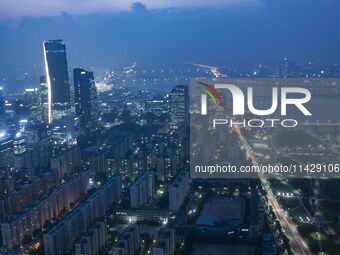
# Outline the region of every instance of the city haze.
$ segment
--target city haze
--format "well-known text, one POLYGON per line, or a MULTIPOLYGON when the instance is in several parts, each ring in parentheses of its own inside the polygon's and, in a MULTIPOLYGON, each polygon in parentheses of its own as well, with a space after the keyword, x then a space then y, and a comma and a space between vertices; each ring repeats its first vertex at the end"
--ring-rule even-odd
POLYGON ((0 76, 9 79, 26 72, 39 76, 43 71, 42 41, 49 39, 63 39, 69 50, 68 60, 71 67, 77 66, 103 68, 121 67, 136 62, 140 64, 173 63, 188 61, 214 65, 227 65, 247 69, 259 64, 269 64, 287 57, 305 61, 339 63, 340 53, 337 49, 340 42, 339 29, 340 19, 338 12, 340 5, 338 1, 322 1, 310 0, 294 1, 287 1, 222 1, 201 1, 197 4, 190 2, 186 4, 175 3, 171 5, 165 1, 163 6, 150 2, 129 4, 126 8, 109 8, 105 11, 94 8, 92 12, 82 11, 81 4, 78 12, 72 12, 68 4, 54 13, 40 13, 43 8, 53 8, 52 2, 50 6, 46 4, 31 13, 22 13, 20 7, 10 7, 8 1, 1 2, 0 25, 0 55, 2 60, 0 64, 0 76))

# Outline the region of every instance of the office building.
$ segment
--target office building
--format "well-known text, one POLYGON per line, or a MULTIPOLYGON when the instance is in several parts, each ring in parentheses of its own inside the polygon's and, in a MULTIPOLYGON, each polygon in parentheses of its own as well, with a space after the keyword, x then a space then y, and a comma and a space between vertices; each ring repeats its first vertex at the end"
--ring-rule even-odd
POLYGON ((41 121, 42 119, 41 100, 40 93, 38 89, 39 88, 28 88, 30 89, 25 89, 25 100, 27 107, 29 111, 30 118, 37 121, 41 121))
POLYGON ((149 112, 154 114, 157 116, 167 113, 167 103, 165 99, 161 98, 159 99, 149 99, 145 101, 145 112, 149 112))
POLYGON ((12 106, 13 106, 14 112, 16 116, 18 116, 23 119, 27 119, 29 116, 29 110, 28 106, 25 101, 21 99, 16 99, 18 100, 15 100, 12 106))
POLYGON ((79 118, 80 128, 82 132, 85 132, 88 127, 93 127, 97 119, 97 95, 93 73, 80 68, 74 68, 73 71, 74 84, 75 106, 75 111, 78 118, 79 118))
POLYGON ((40 104, 41 114, 41 121, 45 122, 43 123, 48 123, 48 111, 49 107, 48 94, 48 88, 46 78, 46 76, 41 76, 40 79, 39 91, 40 95, 40 100, 41 106, 40 104))
POLYGON ((24 153, 25 151, 26 153, 26 143, 25 138, 19 131, 15 136, 14 140, 13 138, 13 143, 14 155, 19 155, 24 153))
POLYGON ((69 116, 71 113, 71 107, 70 86, 67 61, 66 54, 66 48, 64 43, 60 40, 51 40, 43 42, 44 50, 44 54, 46 74, 46 81, 48 92, 48 122, 51 124, 52 120, 59 119, 65 116, 69 116))
POLYGON ((50 143, 52 147, 53 152, 61 150, 65 150, 66 148, 77 144, 77 139, 78 135, 76 121, 77 119, 73 116, 70 116, 66 117, 61 118, 63 119, 56 120, 49 126, 50 134, 50 143))

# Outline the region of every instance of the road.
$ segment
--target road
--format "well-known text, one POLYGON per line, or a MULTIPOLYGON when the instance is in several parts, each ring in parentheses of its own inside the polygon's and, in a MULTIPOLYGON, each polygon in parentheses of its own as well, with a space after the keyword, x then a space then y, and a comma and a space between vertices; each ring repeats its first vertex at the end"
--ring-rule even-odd
POLYGON ((210 71, 214 76, 216 78, 224 78, 228 77, 224 74, 223 74, 220 72, 218 67, 205 65, 201 64, 198 64, 190 62, 183 62, 186 64, 192 65, 202 68, 210 70, 210 71))
MULTIPOLYGON (((281 225, 290 241, 290 245, 294 254, 308 255, 312 254, 309 248, 298 231, 295 225, 290 218, 286 216, 271 189, 266 177, 259 173, 258 176, 262 184, 262 188, 266 191, 267 195, 267 199, 269 203, 270 203, 277 218, 280 221, 281 225)), ((247 155, 252 162, 253 165, 258 165, 257 161, 252 150, 252 149, 243 135, 239 127, 233 127, 242 144, 246 150, 247 155)))

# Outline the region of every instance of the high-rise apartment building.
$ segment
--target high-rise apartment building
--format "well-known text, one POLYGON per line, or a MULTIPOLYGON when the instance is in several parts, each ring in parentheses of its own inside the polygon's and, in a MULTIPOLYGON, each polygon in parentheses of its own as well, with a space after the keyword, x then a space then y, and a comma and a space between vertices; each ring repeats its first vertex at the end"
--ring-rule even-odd
POLYGON ((123 232, 119 238, 118 242, 113 246, 112 251, 112 255, 135 254, 139 250, 140 244, 140 230, 139 225, 131 225, 123 232))
POLYGON ((10 135, 6 135, 5 132, 0 131, 0 172, 1 176, 8 176, 10 171, 14 166, 14 156, 13 143, 13 139, 10 135))
MULTIPOLYGON (((20 246, 26 236, 32 236, 35 230, 41 231, 45 223, 57 218, 64 213, 72 208, 74 204, 80 200, 87 190, 87 186, 89 178, 87 172, 83 172, 72 177, 61 185, 59 186, 51 192, 43 196, 38 198, 23 209, 7 218, 7 220, 1 223, 1 232, 3 245, 10 249, 16 246, 20 246)), ((59 226, 57 231, 53 228, 49 233, 50 237, 46 238, 50 241, 44 243, 48 250, 51 248, 48 244, 54 245, 53 246, 52 250, 59 246, 60 240, 60 231, 59 226)), ((44 253, 47 254, 61 254, 59 253, 44 253)), ((66 225, 62 227, 66 229, 66 225)))
POLYGON ((154 194, 154 172, 150 171, 149 171, 147 172, 146 172, 136 180, 134 184, 130 187, 130 204, 131 208, 141 208, 143 207, 153 198, 154 194))
POLYGON ((189 176, 188 171, 184 170, 183 169, 178 175, 173 182, 169 187, 169 209, 173 211, 175 211, 179 210, 179 209, 183 203, 189 191, 190 186, 189 185, 189 176))
POLYGON ((184 85, 177 85, 170 93, 169 97, 170 103, 170 113, 171 123, 177 125, 182 122, 186 122, 188 119, 188 115, 189 111, 188 106, 189 100, 188 91, 188 87, 184 85))
POLYGON ((105 220, 101 221, 98 221, 93 224, 81 237, 76 243, 75 246, 75 254, 78 255, 100 255, 107 244, 108 238, 107 228, 107 224, 105 220))
POLYGON ((44 233, 44 255, 54 255, 65 254, 66 251, 72 249, 77 240, 88 227, 95 222, 96 219, 104 217, 111 208, 112 204, 119 201, 121 190, 121 181, 120 176, 112 177, 89 197, 70 212, 62 219, 57 222, 53 227, 44 233))
POLYGON ((170 228, 164 228, 166 229, 161 229, 159 235, 156 245, 153 248, 153 252, 151 252, 155 255, 174 255, 175 253, 175 236, 174 229, 170 228))

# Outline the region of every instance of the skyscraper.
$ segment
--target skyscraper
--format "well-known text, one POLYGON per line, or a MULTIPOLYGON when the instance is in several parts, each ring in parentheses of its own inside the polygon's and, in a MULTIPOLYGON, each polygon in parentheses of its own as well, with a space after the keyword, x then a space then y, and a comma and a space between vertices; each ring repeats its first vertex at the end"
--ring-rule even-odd
POLYGON ((69 116, 71 111, 70 94, 70 87, 66 54, 66 48, 64 43, 60 40, 50 40, 43 43, 44 49, 44 54, 46 74, 46 79, 48 90, 48 122, 51 123, 55 119, 59 119, 65 116, 69 116))
POLYGON ((31 88, 25 90, 25 101, 29 110, 30 117, 34 120, 38 120, 40 121, 42 116, 41 107, 41 102, 40 93, 38 89, 39 88, 31 88))
POLYGON ((82 132, 89 126, 93 125, 95 121, 97 116, 96 111, 97 113, 97 96, 94 78, 93 73, 80 68, 73 69, 74 84, 75 106, 76 115, 79 117, 80 123, 80 128, 82 132))
POLYGON ((171 123, 176 125, 182 122, 186 122, 188 118, 188 100, 189 102, 188 95, 188 87, 184 85, 177 85, 170 93, 169 97, 170 101, 170 113, 171 123))
POLYGON ((46 80, 46 76, 41 76, 40 79, 39 91, 40 95, 40 99, 41 107, 40 105, 41 111, 41 120, 46 123, 48 122, 48 108, 49 110, 48 104, 49 106, 48 97, 48 88, 46 80))

